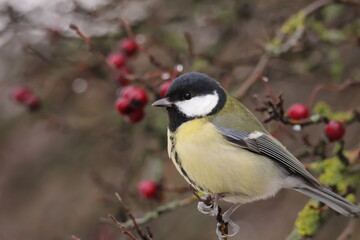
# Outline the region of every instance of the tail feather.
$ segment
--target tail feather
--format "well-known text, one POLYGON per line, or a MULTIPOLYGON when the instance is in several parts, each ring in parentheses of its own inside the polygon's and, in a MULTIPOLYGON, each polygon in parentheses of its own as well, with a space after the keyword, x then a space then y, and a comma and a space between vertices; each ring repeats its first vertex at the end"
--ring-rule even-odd
POLYGON ((334 210, 343 215, 350 217, 356 217, 360 216, 360 207, 348 201, 339 195, 325 188, 321 187, 315 187, 307 186, 304 188, 298 188, 294 189, 308 196, 324 203, 334 210))

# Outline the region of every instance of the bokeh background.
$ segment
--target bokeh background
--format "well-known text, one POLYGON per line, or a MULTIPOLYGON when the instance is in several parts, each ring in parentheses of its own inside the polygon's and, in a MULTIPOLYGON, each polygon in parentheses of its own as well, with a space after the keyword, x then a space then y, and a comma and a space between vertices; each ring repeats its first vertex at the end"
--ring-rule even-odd
MULTIPOLYGON (((348 81, 360 81, 360 1, 319 1, 327 4, 306 17, 303 34, 290 49, 283 53, 275 53, 276 44, 273 40, 286 20, 314 1, 260 0, 217 1, 213 0, 173 0, 169 1, 153 0, 0 0, 0 240, 35 239, 71 239, 72 234, 81 239, 105 240, 128 239, 110 223, 105 223, 110 212, 121 221, 127 220, 113 193, 118 191, 137 217, 166 202, 191 196, 191 192, 179 193, 164 192, 161 200, 139 198, 136 185, 144 178, 160 182, 167 186, 186 186, 185 182, 176 171, 166 154, 166 115, 164 111, 146 106, 146 117, 139 123, 131 124, 113 108, 119 92, 115 71, 107 66, 98 53, 105 56, 119 49, 119 41, 128 36, 118 17, 127 20, 139 42, 161 63, 170 67, 183 66, 185 71, 201 71, 219 80, 235 97, 265 52, 270 52, 271 58, 261 72, 270 79, 269 84, 275 93, 284 93, 285 107, 297 102, 306 102, 313 89, 320 84, 338 85, 348 81), (8 96, 16 85, 26 85, 41 99, 42 107, 38 111, 30 112, 8 96), (90 37, 96 53, 89 51, 85 42, 68 27, 73 23, 90 37), (191 37, 194 56, 189 55, 189 45, 184 36, 185 31, 191 37)), ((307 201, 307 197, 291 191, 281 191, 275 198, 246 205, 238 210, 234 218, 241 228, 240 233, 233 239, 273 240, 284 239, 292 231, 297 214, 307 201)), ((155 239, 215 239, 215 219, 198 213, 195 203, 160 216, 149 224, 155 239)), ((299 132, 293 131, 291 127, 272 122, 266 125, 297 157, 307 149, 301 139, 305 134, 312 143, 323 137, 323 125, 310 126, 299 132)), ((329 104, 334 111, 360 108, 360 89, 357 85, 341 91, 320 91, 315 98, 329 104)), ((145 54, 140 53, 126 63, 137 77, 156 72, 151 82, 154 90, 163 79, 165 71, 154 66, 145 54)), ((350 220, 335 214, 313 239, 336 239, 350 220)), ((266 93, 262 81, 255 81, 240 99, 254 112, 256 105, 252 98, 254 94, 264 97, 266 93)), ((360 124, 353 124, 346 129, 345 148, 351 150, 359 149, 360 124)), ((360 223, 357 223, 352 239, 360 239, 360 223)), ((302 160, 306 163, 320 158, 310 155, 302 160)), ((148 91, 149 102, 158 98, 154 92, 148 91)), ((331 143, 325 150, 331 155, 331 143)), ((261 113, 255 113, 261 119, 265 119, 261 113)))

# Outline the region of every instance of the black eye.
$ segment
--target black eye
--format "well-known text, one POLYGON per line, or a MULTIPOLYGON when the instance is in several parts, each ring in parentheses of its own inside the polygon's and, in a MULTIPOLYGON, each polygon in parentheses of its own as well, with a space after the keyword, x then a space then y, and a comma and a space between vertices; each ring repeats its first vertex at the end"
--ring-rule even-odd
POLYGON ((191 93, 185 93, 183 96, 184 99, 187 100, 191 99, 191 93))

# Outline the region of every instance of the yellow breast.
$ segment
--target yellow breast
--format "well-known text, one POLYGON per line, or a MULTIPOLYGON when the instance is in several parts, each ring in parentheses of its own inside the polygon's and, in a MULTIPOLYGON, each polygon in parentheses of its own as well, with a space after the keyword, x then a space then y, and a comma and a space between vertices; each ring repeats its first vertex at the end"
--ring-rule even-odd
POLYGON ((183 175, 185 179, 197 189, 206 193, 227 193, 238 196, 242 199, 236 201, 245 202, 267 197, 274 194, 280 189, 282 174, 279 169, 273 161, 267 158, 236 146, 228 142, 219 134, 215 126, 205 119, 195 119, 181 125, 174 134, 168 132, 168 147, 169 155, 179 172, 183 175))

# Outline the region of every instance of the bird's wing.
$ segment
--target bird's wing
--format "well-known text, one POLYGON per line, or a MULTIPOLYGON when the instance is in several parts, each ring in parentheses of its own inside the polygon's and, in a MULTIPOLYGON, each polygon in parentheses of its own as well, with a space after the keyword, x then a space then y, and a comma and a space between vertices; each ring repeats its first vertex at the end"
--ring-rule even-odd
POLYGON ((280 142, 270 135, 266 133, 257 131, 251 133, 243 131, 226 128, 215 125, 216 127, 226 140, 237 146, 248 150, 258 154, 264 155, 277 162, 289 171, 294 173, 300 176, 305 180, 311 183, 316 185, 320 185, 316 179, 305 169, 301 162, 296 159, 280 142))

